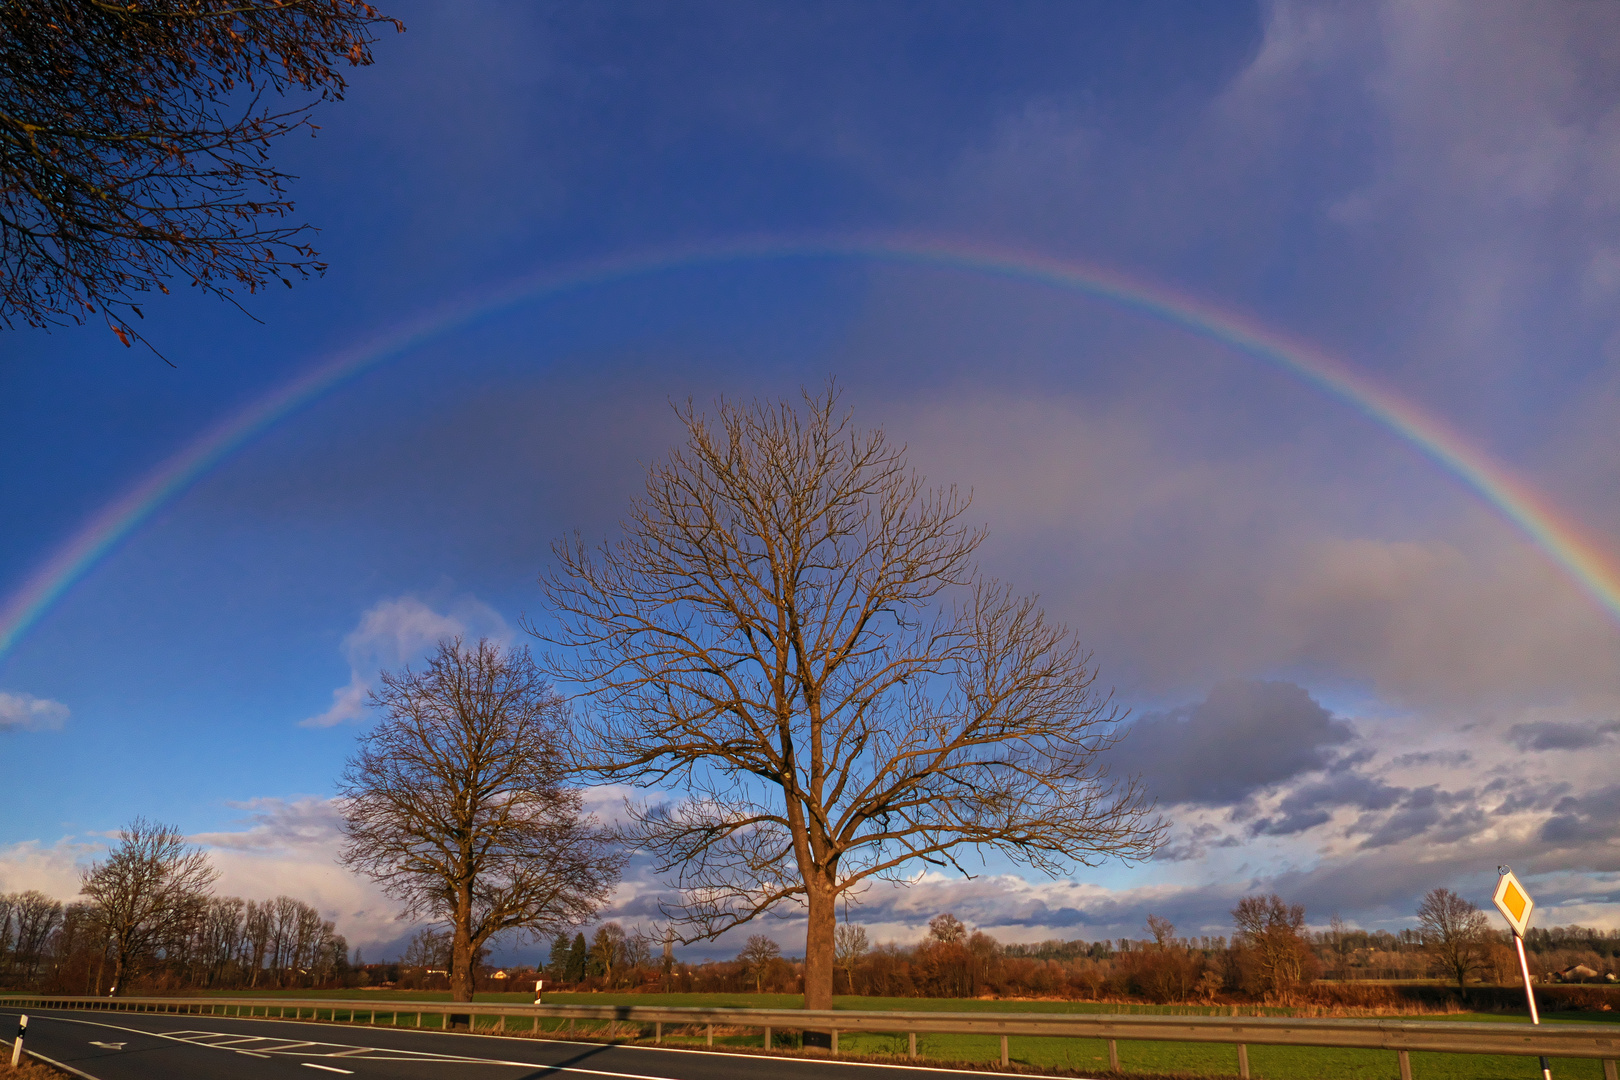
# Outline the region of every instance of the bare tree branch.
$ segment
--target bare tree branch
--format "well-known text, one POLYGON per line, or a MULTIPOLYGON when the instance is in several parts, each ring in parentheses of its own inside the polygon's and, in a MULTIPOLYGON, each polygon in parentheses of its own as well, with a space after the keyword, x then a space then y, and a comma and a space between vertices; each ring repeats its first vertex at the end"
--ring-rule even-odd
POLYGON ((346 87, 341 67, 371 64, 372 31, 379 23, 402 27, 361 0, 141 0, 10 0, 0 6, 0 322, 45 327, 99 314, 126 345, 143 338, 128 317, 142 318, 137 296, 178 280, 225 298, 325 270, 307 239, 311 227, 293 222, 284 184, 292 178, 269 164, 270 143, 301 128, 314 132, 309 105, 278 110, 263 102, 296 90, 340 100, 346 87))

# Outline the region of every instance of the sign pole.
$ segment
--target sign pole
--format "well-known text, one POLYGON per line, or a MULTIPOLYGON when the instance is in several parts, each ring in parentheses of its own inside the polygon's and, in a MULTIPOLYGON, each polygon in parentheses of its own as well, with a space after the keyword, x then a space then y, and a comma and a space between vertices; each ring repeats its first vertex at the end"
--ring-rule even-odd
MULTIPOLYGON (((1531 978, 1528 968, 1522 937, 1515 931, 1514 939, 1526 991, 1532 1024, 1539 1025, 1539 1017, 1534 997, 1531 978)), ((1543 1080, 1551 1080, 1550 1066, 1547 1057, 1541 1056, 1539 1060, 1543 1080)))
MULTIPOLYGON (((1539 1025, 1539 1015, 1534 996, 1532 983, 1523 942, 1523 934, 1528 925, 1534 902, 1507 866, 1498 866, 1499 882, 1493 901, 1510 924, 1524 984, 1532 1025, 1539 1025)), ((1551 1080, 1550 1064, 1547 1057, 1541 1055, 1539 1062, 1543 1080, 1551 1080)))

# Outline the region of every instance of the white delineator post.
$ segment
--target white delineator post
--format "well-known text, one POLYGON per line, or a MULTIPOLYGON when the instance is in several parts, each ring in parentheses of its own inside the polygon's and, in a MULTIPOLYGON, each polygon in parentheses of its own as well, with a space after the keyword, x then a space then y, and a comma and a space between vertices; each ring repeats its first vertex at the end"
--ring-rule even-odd
POLYGON ((19 1019, 19 1024, 10 1063, 12 1068, 17 1068, 22 1058, 28 1018, 26 1014, 22 1014, 19 1019))
MULTIPOLYGON (((1499 882, 1493 898, 1494 904, 1507 920, 1512 930, 1518 959, 1525 988, 1532 1025, 1539 1025, 1539 1015, 1533 992, 1533 986, 1523 942, 1523 935, 1528 926, 1534 906, 1533 900, 1507 866, 1498 866, 1499 882)), ((1550 1063, 1544 1055, 1539 1060, 1543 1080, 1551 1080, 1550 1063)))
POLYGON ((535 1005, 542 1004, 543 979, 537 979, 535 986, 535 1005))

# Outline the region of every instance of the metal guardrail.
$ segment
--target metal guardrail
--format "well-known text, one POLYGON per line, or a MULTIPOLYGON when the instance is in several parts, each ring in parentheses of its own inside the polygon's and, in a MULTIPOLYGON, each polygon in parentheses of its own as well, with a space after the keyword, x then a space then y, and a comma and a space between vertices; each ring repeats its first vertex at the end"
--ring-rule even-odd
POLYGON ((839 1031, 908 1034, 910 1056, 916 1057, 918 1034, 975 1034, 1001 1037, 1001 1064, 1008 1065, 1008 1036, 1106 1039, 1112 1068, 1118 1070, 1118 1041, 1215 1043, 1236 1045, 1240 1076, 1248 1077, 1248 1045, 1310 1046, 1395 1051, 1403 1080, 1411 1080, 1411 1051, 1595 1059, 1603 1062, 1605 1080, 1620 1080, 1620 1024, 1542 1025, 1405 1020, 1091 1014, 705 1008, 701 1007, 558 1005, 232 997, 87 997, 0 995, 0 1006, 296 1019, 328 1019, 336 1022, 373 1023, 386 1016, 398 1027, 403 1016, 421 1028, 423 1016, 460 1017, 477 1031, 476 1018, 494 1018, 497 1032, 551 1034, 573 1033, 578 1021, 607 1021, 653 1027, 654 1041, 662 1041, 663 1027, 703 1027, 712 1046, 714 1026, 762 1029, 769 1049, 774 1031, 828 1032, 836 1054, 839 1031))

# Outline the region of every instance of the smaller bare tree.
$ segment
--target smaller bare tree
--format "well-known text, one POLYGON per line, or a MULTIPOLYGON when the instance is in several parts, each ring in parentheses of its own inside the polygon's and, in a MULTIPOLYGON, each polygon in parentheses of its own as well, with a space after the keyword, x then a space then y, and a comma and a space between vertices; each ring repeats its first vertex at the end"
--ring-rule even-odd
POLYGON ((744 964, 753 976, 756 984, 756 993, 763 992, 763 982, 772 962, 781 955, 780 947, 767 936, 758 934, 749 936, 745 946, 738 955, 738 961, 744 964))
POLYGON ((617 922, 607 922, 598 928, 591 940, 589 955, 594 971, 602 976, 604 986, 611 989, 622 967, 624 947, 628 935, 617 922))
POLYGON ((1475 904, 1449 889, 1438 887, 1426 894, 1418 909, 1419 927, 1424 947, 1435 961, 1457 984, 1460 992, 1466 993, 1467 977, 1485 966, 1488 950, 1488 922, 1485 915, 1475 904))
POLYGON ((1146 929, 1154 941, 1156 947, 1162 950, 1175 944, 1174 932, 1176 927, 1168 918, 1150 913, 1146 919, 1146 929))
POLYGON ((385 673, 370 702, 385 713, 383 721, 363 736, 339 786, 346 803, 344 864, 374 879, 412 915, 427 915, 450 924, 452 1001, 472 1001, 474 961, 479 951, 494 935, 507 931, 539 936, 588 920, 616 882, 624 858, 593 818, 583 813, 580 792, 563 786, 560 764, 567 716, 562 702, 550 692, 526 650, 505 651, 485 639, 468 648, 458 639, 442 641, 425 670, 385 673))
POLYGON ((1353 943, 1348 926, 1337 912, 1331 918, 1328 939, 1335 961, 1336 976, 1341 982, 1348 979, 1350 959, 1353 949, 1353 943))
POLYGON ((838 923, 835 931, 834 946, 834 958, 837 965, 845 970, 850 994, 858 993, 854 978, 856 966, 869 950, 870 946, 868 936, 864 927, 846 922, 838 923))
POLYGON ((127 989, 127 983, 142 963, 161 948, 183 936, 202 916, 216 874, 203 851, 187 846, 178 828, 137 818, 120 833, 120 841, 105 861, 93 863, 81 876, 82 893, 94 903, 98 920, 108 934, 114 959, 113 984, 108 994, 115 996, 127 989))
POLYGON ((1302 905, 1288 905, 1276 894, 1243 897, 1232 911, 1238 943, 1249 950, 1253 961, 1250 981, 1252 989, 1274 998, 1283 998, 1305 977, 1311 954, 1303 935, 1306 914, 1302 905))
POLYGON ((931 919, 928 924, 929 935, 933 940, 942 944, 957 944, 965 939, 967 932, 965 925, 951 913, 942 913, 931 919))

